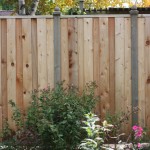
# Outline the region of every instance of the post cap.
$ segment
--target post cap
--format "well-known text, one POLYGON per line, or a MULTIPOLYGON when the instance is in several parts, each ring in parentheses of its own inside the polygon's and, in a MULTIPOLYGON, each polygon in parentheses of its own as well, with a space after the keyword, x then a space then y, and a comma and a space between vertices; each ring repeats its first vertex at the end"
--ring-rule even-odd
POLYGON ((135 5, 134 4, 131 8, 131 10, 137 10, 137 6, 135 5))
POLYGON ((58 16, 61 14, 60 9, 57 5, 54 10, 53 15, 58 16))
POLYGON ((139 11, 138 12, 137 7, 138 6, 134 5, 131 7, 130 14, 133 15, 138 15, 139 11))
POLYGON ((54 10, 55 11, 60 11, 60 9, 57 5, 54 10))

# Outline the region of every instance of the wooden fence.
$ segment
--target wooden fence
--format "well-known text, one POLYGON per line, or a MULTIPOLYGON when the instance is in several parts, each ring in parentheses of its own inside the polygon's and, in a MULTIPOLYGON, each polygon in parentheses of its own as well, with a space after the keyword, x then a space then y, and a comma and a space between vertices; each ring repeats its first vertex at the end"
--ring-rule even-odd
MULTIPOLYGON (((65 80, 66 84, 71 83, 79 87, 81 91, 84 87, 85 83, 92 81, 96 81, 98 87, 96 91, 96 95, 100 95, 101 99, 100 103, 96 106, 96 112, 102 116, 108 111, 112 114, 119 111, 128 112, 131 108, 132 101, 131 74, 131 20, 130 15, 97 15, 95 16, 71 16, 73 17, 64 16, 60 17, 60 24, 61 64, 61 80, 65 80)), ((0 59, 1 57, 0 71, 0 129, 2 128, 4 119, 8 118, 9 123, 13 126, 15 126, 11 119, 12 110, 8 102, 11 99, 15 101, 21 110, 25 112, 31 100, 31 91, 34 89, 39 89, 47 87, 47 85, 54 86, 55 71, 54 48, 57 39, 54 38, 54 33, 55 27, 53 17, 43 16, 33 18, 29 17, 14 17, 0 18, 0 59)), ((150 22, 150 16, 148 15, 143 16, 139 15, 138 20, 138 101, 138 105, 141 110, 138 114, 138 122, 140 125, 150 127, 150 57, 150 30, 149 26, 150 22)), ((128 133, 131 126, 131 117, 130 119, 130 123, 123 128, 128 133)))

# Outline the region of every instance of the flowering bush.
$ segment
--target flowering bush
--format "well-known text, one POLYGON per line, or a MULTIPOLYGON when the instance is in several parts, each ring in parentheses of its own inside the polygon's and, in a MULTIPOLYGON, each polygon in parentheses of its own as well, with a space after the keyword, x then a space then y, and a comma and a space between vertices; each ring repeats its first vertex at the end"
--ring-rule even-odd
POLYGON ((141 149, 142 149, 141 141, 145 133, 142 127, 140 126, 134 125, 132 128, 132 129, 134 133, 134 143, 133 144, 134 148, 141 149), (136 143, 136 147, 135 145, 136 143))
POLYGON ((133 131, 135 132, 134 137, 135 135, 135 139, 139 139, 142 138, 143 134, 143 128, 139 126, 136 126, 136 125, 132 127, 133 131))

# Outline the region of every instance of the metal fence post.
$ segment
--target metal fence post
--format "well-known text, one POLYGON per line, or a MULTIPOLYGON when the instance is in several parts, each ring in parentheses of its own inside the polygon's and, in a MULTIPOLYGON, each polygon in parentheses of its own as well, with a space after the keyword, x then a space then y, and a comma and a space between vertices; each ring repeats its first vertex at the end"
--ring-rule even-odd
MULTIPOLYGON (((138 22, 137 18, 138 20, 138 15, 139 11, 138 11, 136 6, 133 6, 130 11, 131 19, 131 77, 132 81, 131 79, 132 93, 132 110, 137 107, 138 107, 138 22)), ((137 113, 133 113, 132 116, 132 125, 138 124, 138 115, 137 113)))
POLYGON ((84 0, 79 0, 79 6, 81 11, 83 11, 84 5, 84 0))
POLYGON ((60 15, 61 13, 59 7, 56 7, 54 11, 53 16, 54 22, 53 20, 54 25, 53 23, 54 27, 54 85, 57 86, 55 85, 61 81, 61 48, 60 33, 61 35, 60 31, 61 33, 60 28, 60 15))

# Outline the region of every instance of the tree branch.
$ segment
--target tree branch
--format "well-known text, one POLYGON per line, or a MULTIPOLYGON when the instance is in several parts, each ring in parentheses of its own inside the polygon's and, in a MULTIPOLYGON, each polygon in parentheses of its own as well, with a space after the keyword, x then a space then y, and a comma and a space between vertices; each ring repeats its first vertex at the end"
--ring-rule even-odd
POLYGON ((33 0, 33 2, 31 6, 31 11, 30 15, 35 15, 36 11, 38 6, 39 0, 33 0))
POLYGON ((19 15, 25 15, 25 0, 18 0, 19 6, 19 15))

